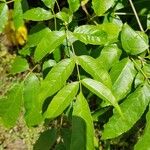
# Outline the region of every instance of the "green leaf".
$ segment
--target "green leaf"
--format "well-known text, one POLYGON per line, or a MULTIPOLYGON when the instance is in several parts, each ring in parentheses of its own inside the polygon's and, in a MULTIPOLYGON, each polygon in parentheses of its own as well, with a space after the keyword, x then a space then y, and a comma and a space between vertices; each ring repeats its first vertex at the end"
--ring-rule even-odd
POLYGON ((92 58, 91 56, 83 55, 78 57, 77 58, 78 62, 84 70, 88 73, 95 79, 101 82, 105 85, 109 87, 111 87, 111 80, 109 75, 107 71, 101 66, 99 64, 96 60, 97 59, 92 58))
POLYGON ((9 128, 13 127, 16 123, 17 120, 19 116, 21 111, 21 107, 23 103, 23 88, 22 84, 18 83, 19 84, 15 84, 10 90, 7 94, 5 99, 1 100, 0 101, 0 116, 1 120, 5 127, 9 128))
POLYGON ((70 10, 73 12, 77 11, 80 6, 80 0, 66 0, 68 1, 70 10))
POLYGON ((57 0, 42 0, 43 2, 48 8, 53 9, 54 9, 55 1, 57 0))
POLYGON ((41 113, 37 110, 38 100, 37 102, 38 96, 37 98, 39 91, 40 83, 38 79, 35 74, 31 74, 25 81, 24 92, 24 104, 26 112, 25 113, 25 119, 28 126, 32 126, 37 125, 42 121, 42 117, 41 113))
POLYGON ((53 67, 46 77, 41 83, 40 89, 40 93, 38 95, 39 106, 40 108, 38 109, 41 109, 41 107, 44 101, 47 97, 51 96, 57 92, 57 91, 63 87, 66 82, 66 81, 71 74, 74 68, 75 64, 74 60, 72 59, 64 59, 61 61, 53 67))
POLYGON ((34 57, 36 61, 38 61, 42 59, 46 54, 51 53, 61 44, 62 44, 64 40, 66 37, 66 35, 64 31, 54 31, 44 36, 44 37, 37 46, 36 51, 35 49, 34 57))
POLYGON ((114 106, 122 117, 122 113, 116 99, 110 89, 100 82, 92 79, 87 78, 82 80, 82 84, 92 92, 102 99, 106 101, 107 102, 108 102, 114 106))
POLYGON ((39 24, 34 27, 33 28, 31 33, 29 34, 27 44, 28 47, 32 47, 37 46, 44 37, 52 31, 49 29, 49 28, 42 24, 39 24))
POLYGON ((6 3, 0 3, 0 33, 2 33, 4 28, 7 23, 8 19, 8 7, 6 3))
POLYGON ((17 56, 14 61, 12 65, 11 72, 13 74, 14 74, 18 73, 23 72, 29 69, 29 65, 26 59, 23 58, 19 56, 17 56))
POLYGON ((135 55, 139 54, 143 52, 147 49, 148 49, 149 45, 148 38, 146 34, 142 32, 137 32, 132 29, 128 24, 124 24, 121 34, 121 40, 122 46, 125 51, 130 54, 135 55))
POLYGON ((147 29, 150 29, 150 14, 148 14, 147 17, 147 29))
POLYGON ((110 72, 110 78, 111 76, 113 86, 112 87, 113 92, 117 100, 123 99, 126 95, 130 92, 133 81, 136 74, 136 69, 135 71, 134 65, 131 61, 130 59, 126 58, 117 63, 113 66, 111 71, 110 72))
POLYGON ((119 61, 120 56, 122 52, 118 47, 116 44, 111 44, 113 45, 109 45, 103 48, 100 55, 97 59, 97 62, 100 63, 98 64, 103 66, 103 68, 105 68, 108 72, 110 68, 119 61))
POLYGON ((123 114, 124 114, 124 118, 121 118, 115 110, 113 115, 108 122, 104 126, 104 130, 102 136, 103 139, 109 139, 114 138, 126 132, 130 129, 131 129, 134 124, 138 121, 144 112, 150 100, 150 89, 149 85, 146 84, 142 87, 140 87, 135 91, 127 97, 127 98, 120 106, 121 109, 123 114))
POLYGON ((119 33, 121 29, 118 25, 111 23, 104 23, 100 25, 83 25, 79 27, 74 30, 73 35, 76 39, 81 41, 82 42, 86 44, 101 45, 102 45, 115 42, 117 41, 119 33))
POLYGON ((46 112, 44 113, 44 117, 47 118, 51 118, 51 119, 55 118, 61 114, 63 113, 63 112, 69 105, 74 98, 78 91, 79 85, 79 83, 77 82, 73 82, 63 87, 54 97, 48 107, 46 112))
POLYGON ((84 97, 82 93, 80 93, 77 97, 77 99, 73 108, 72 126, 72 130, 71 141, 70 150, 78 150, 76 149, 83 150, 94 150, 94 127, 92 118, 91 114, 87 101, 84 97))
POLYGON ((44 62, 42 68, 42 70, 44 70, 48 68, 50 68, 56 65, 57 64, 55 60, 51 59, 49 59, 49 60, 44 62))
POLYGON ((94 11, 96 14, 96 15, 101 16, 111 7, 113 6, 114 2, 114 0, 108 0, 110 1, 106 0, 92 0, 92 3, 94 11))
POLYGON ((15 0, 14 3, 13 17, 14 25, 17 30, 19 27, 24 25, 23 16, 23 12, 21 2, 21 0, 15 0))
POLYGON ((47 130, 41 133, 38 139, 34 145, 34 146, 33 150, 49 150, 51 147, 52 149, 52 147, 55 142, 57 138, 57 130, 53 128, 48 130, 47 130))
POLYGON ((24 19, 28 20, 37 21, 49 20, 49 19, 53 18, 53 16, 50 10, 48 11, 42 8, 38 7, 37 8, 33 8, 29 10, 26 11, 23 15, 24 19))
POLYGON ((150 139, 150 133, 149 135, 150 131, 150 104, 149 106, 149 110, 146 116, 146 126, 144 130, 144 132, 142 136, 136 144, 134 148, 134 150, 149 150, 150 146, 150 141, 149 143, 150 139))
POLYGON ((73 15, 71 14, 70 13, 70 12, 61 11, 57 13, 56 16, 57 18, 65 22, 66 23, 70 23, 72 20, 73 15))

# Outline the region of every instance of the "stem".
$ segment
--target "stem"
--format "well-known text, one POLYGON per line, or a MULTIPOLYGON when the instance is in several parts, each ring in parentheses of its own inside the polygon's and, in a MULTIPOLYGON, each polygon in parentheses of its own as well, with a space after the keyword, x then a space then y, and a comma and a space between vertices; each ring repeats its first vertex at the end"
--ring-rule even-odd
POLYGON ((58 3, 57 0, 56 0, 56 4, 59 11, 60 12, 61 11, 58 3))
MULTIPOLYGON (((78 77, 79 82, 80 86, 80 90, 82 93, 82 87, 80 74, 78 62, 77 64, 76 62, 76 66, 78 77)), ((75 53, 75 51, 72 43, 71 42, 71 46, 74 56, 76 56, 75 53)))
POLYGON ((146 74, 144 72, 138 65, 132 57, 131 59, 135 65, 135 66, 139 72, 140 71, 142 73, 146 80, 148 80, 148 78, 146 74))
POLYGON ((14 0, 9 0, 11 1, 7 1, 6 4, 8 4, 14 2, 14 0))
POLYGON ((38 65, 35 65, 27 74, 22 82, 24 82, 31 73, 35 70, 38 65))
POLYGON ((54 10, 52 8, 52 12, 54 16, 54 22, 55 30, 57 30, 57 25, 56 16, 54 10))
POLYGON ((132 1, 133 0, 129 0, 131 6, 137 21, 141 31, 144 32, 144 30, 141 23, 135 8, 132 1))

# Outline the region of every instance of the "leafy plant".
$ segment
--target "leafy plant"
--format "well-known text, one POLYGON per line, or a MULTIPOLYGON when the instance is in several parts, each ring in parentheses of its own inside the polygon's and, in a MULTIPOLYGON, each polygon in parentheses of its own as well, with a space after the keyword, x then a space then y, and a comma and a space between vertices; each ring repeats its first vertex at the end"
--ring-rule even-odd
MULTIPOLYGON (((149 2, 146 3, 141 0, 135 1, 124 1, 110 0, 109 2, 105 0, 92 0, 92 2, 87 0, 69 0, 65 1, 49 0, 42 0, 35 3, 24 0, 15 0, 13 10, 13 20, 14 32, 19 33, 19 37, 22 37, 23 42, 17 42, 16 46, 20 48, 17 53, 18 54, 12 65, 11 73, 14 74, 25 72, 23 81, 18 81, 0 101, 0 123, 9 128, 14 126, 23 107, 24 116, 27 126, 31 127, 41 125, 46 126, 50 129, 42 133, 34 148, 37 149, 55 149, 74 150, 78 149, 89 150, 99 149, 101 146, 104 150, 108 148, 113 149, 116 139, 119 148, 119 141, 122 141, 127 135, 130 136, 134 128, 138 127, 138 121, 144 126, 145 122, 143 121, 146 115, 146 126, 143 134, 139 140, 130 145, 130 141, 128 141, 127 149, 132 149, 134 144, 135 150, 143 148, 148 150, 150 148, 149 139, 149 124, 150 80, 150 66, 149 39, 148 35, 149 27, 149 10, 147 6, 149 2), (25 30, 20 30, 21 27, 25 29, 28 24, 28 37, 27 40, 25 30), (142 16, 147 16, 147 23, 139 20, 145 18, 142 16), (128 8, 131 12, 125 12, 126 16, 120 16, 128 8), (148 11, 142 12, 143 8, 148 11), (139 7, 139 2, 143 7, 139 7), (45 141, 46 137, 50 139, 45 141), (53 123, 56 119, 57 123, 53 123), (55 134, 54 138, 51 134, 55 134), (141 17, 138 17, 138 12, 141 17)), ((5 33, 8 18, 7 14, 9 11, 9 1, 2 0, 0 3, 0 33, 5 33)))

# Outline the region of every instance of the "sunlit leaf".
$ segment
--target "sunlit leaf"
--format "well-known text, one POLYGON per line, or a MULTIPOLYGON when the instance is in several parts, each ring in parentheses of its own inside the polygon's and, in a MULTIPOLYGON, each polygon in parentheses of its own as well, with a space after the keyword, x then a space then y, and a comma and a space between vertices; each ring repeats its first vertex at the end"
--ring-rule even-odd
POLYGON ((113 66, 111 72, 110 70, 110 74, 112 81, 113 87, 112 85, 113 92, 115 96, 117 99, 118 100, 119 100, 123 98, 130 92, 133 81, 136 74, 136 70, 135 70, 133 62, 131 62, 131 60, 127 58, 124 59, 117 63, 113 66))
POLYGON ((41 82, 40 91, 38 95, 39 107, 40 110, 41 108, 41 107, 44 101, 47 97, 51 96, 57 92, 57 91, 63 87, 66 82, 66 81, 71 74, 74 68, 75 64, 74 60, 72 59, 65 59, 61 61, 53 67, 44 80, 41 82))
POLYGON ((121 118, 115 110, 113 115, 108 122, 104 126, 104 130, 102 136, 103 139, 109 139, 114 138, 126 132, 130 129, 131 129, 134 124, 138 121, 144 112, 150 100, 150 88, 147 84, 142 87, 140 87, 135 91, 127 97, 127 98, 120 106, 121 109, 123 114, 124 114, 124 118, 121 118))
POLYGON ((77 59, 80 66, 81 64, 81 67, 95 79, 101 82, 106 85, 106 86, 111 87, 111 81, 110 77, 108 73, 95 59, 91 57, 86 55, 84 55, 77 57, 77 59))
POLYGON ((42 116, 38 110, 37 111, 38 100, 37 102, 38 97, 37 97, 39 92, 40 82, 36 76, 35 74, 31 74, 25 81, 24 92, 24 104, 26 112, 25 113, 25 119, 28 126, 33 126, 39 124, 42 120, 42 116))
POLYGON ((124 24, 121 34, 121 40, 122 46, 125 51, 130 54, 135 55, 139 54, 143 52, 147 49, 148 49, 149 45, 148 46, 149 41, 148 43, 148 38, 146 34, 142 32, 137 32, 132 29, 128 24, 124 24))
POLYGON ((98 61, 99 65, 102 65, 108 72, 109 70, 113 65, 119 61, 120 56, 122 52, 118 47, 116 44, 111 44, 113 45, 109 45, 103 48, 101 52, 99 57, 97 59, 97 63, 98 61))
POLYGON ((35 49, 34 57, 36 61, 38 61, 42 59, 46 54, 51 53, 61 44, 62 44, 66 36, 65 32, 61 31, 54 31, 52 32, 48 32, 50 33, 44 36, 44 37, 37 46, 36 51, 35 49))
POLYGON ((82 84, 92 92, 105 101, 108 102, 114 106, 122 117, 122 113, 116 99, 113 94, 111 90, 103 84, 101 82, 91 79, 87 78, 82 80, 82 84))
POLYGON ((77 11, 80 6, 80 0, 68 0, 70 10, 73 12, 77 11))
POLYGON ((21 0, 15 0, 14 3, 13 17, 14 25, 17 30, 19 27, 24 25, 23 16, 23 12, 21 2, 21 0))
POLYGON ((50 10, 48 11, 42 8, 38 7, 37 8, 33 8, 29 10, 26 11, 23 15, 24 19, 28 20, 37 21, 49 20, 49 19, 53 18, 53 16, 50 10))
POLYGON ((79 87, 79 83, 77 82, 73 82, 63 87, 55 96, 52 100, 48 107, 46 112, 44 113, 44 117, 47 118, 54 118, 60 115, 69 105, 74 98, 77 93, 79 87))
POLYGON ((96 15, 101 16, 111 7, 113 6, 114 2, 114 0, 108 0, 110 1, 106 0, 92 0, 92 2, 93 8, 96 14, 96 15))

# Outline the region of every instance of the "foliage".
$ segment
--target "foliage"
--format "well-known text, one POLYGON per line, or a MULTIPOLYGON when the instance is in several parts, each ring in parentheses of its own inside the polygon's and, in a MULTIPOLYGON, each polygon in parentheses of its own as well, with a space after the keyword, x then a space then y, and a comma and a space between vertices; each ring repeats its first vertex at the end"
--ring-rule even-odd
POLYGON ((53 149, 74 150, 78 149, 89 150, 99 149, 101 147, 104 149, 113 149, 116 140, 119 148, 119 142, 132 134, 139 124, 146 126, 142 135, 138 135, 139 141, 134 141, 130 146, 130 141, 125 149, 139 149, 144 148, 148 150, 150 146, 148 142, 150 140, 149 136, 150 112, 149 108, 150 96, 150 63, 149 40, 148 31, 149 33, 149 10, 150 2, 146 2, 141 0, 135 1, 124 1, 110 0, 109 2, 105 0, 94 0, 90 1, 86 0, 68 0, 64 1, 50 0, 42 0, 35 3, 27 0, 15 0, 11 2, 3 0, 0 3, 0 33, 6 34, 11 38, 13 45, 18 48, 17 55, 12 65, 10 73, 14 75, 24 73, 23 80, 17 81, 0 100, 0 123, 6 127, 11 128, 15 125, 22 110, 24 113, 24 118, 28 127, 35 127, 41 125, 48 127, 48 130, 43 132, 38 140, 34 145, 34 149, 53 149), (14 7, 10 10, 11 6, 10 3, 14 3, 14 7), (125 10, 126 17, 121 16, 125 10), (12 32, 8 34, 8 28, 12 32), (11 22, 9 15, 11 11, 11 22), (134 7, 138 9, 133 11, 134 7), (147 20, 145 24, 145 15, 147 20), (136 15, 139 14, 140 18, 136 15))

